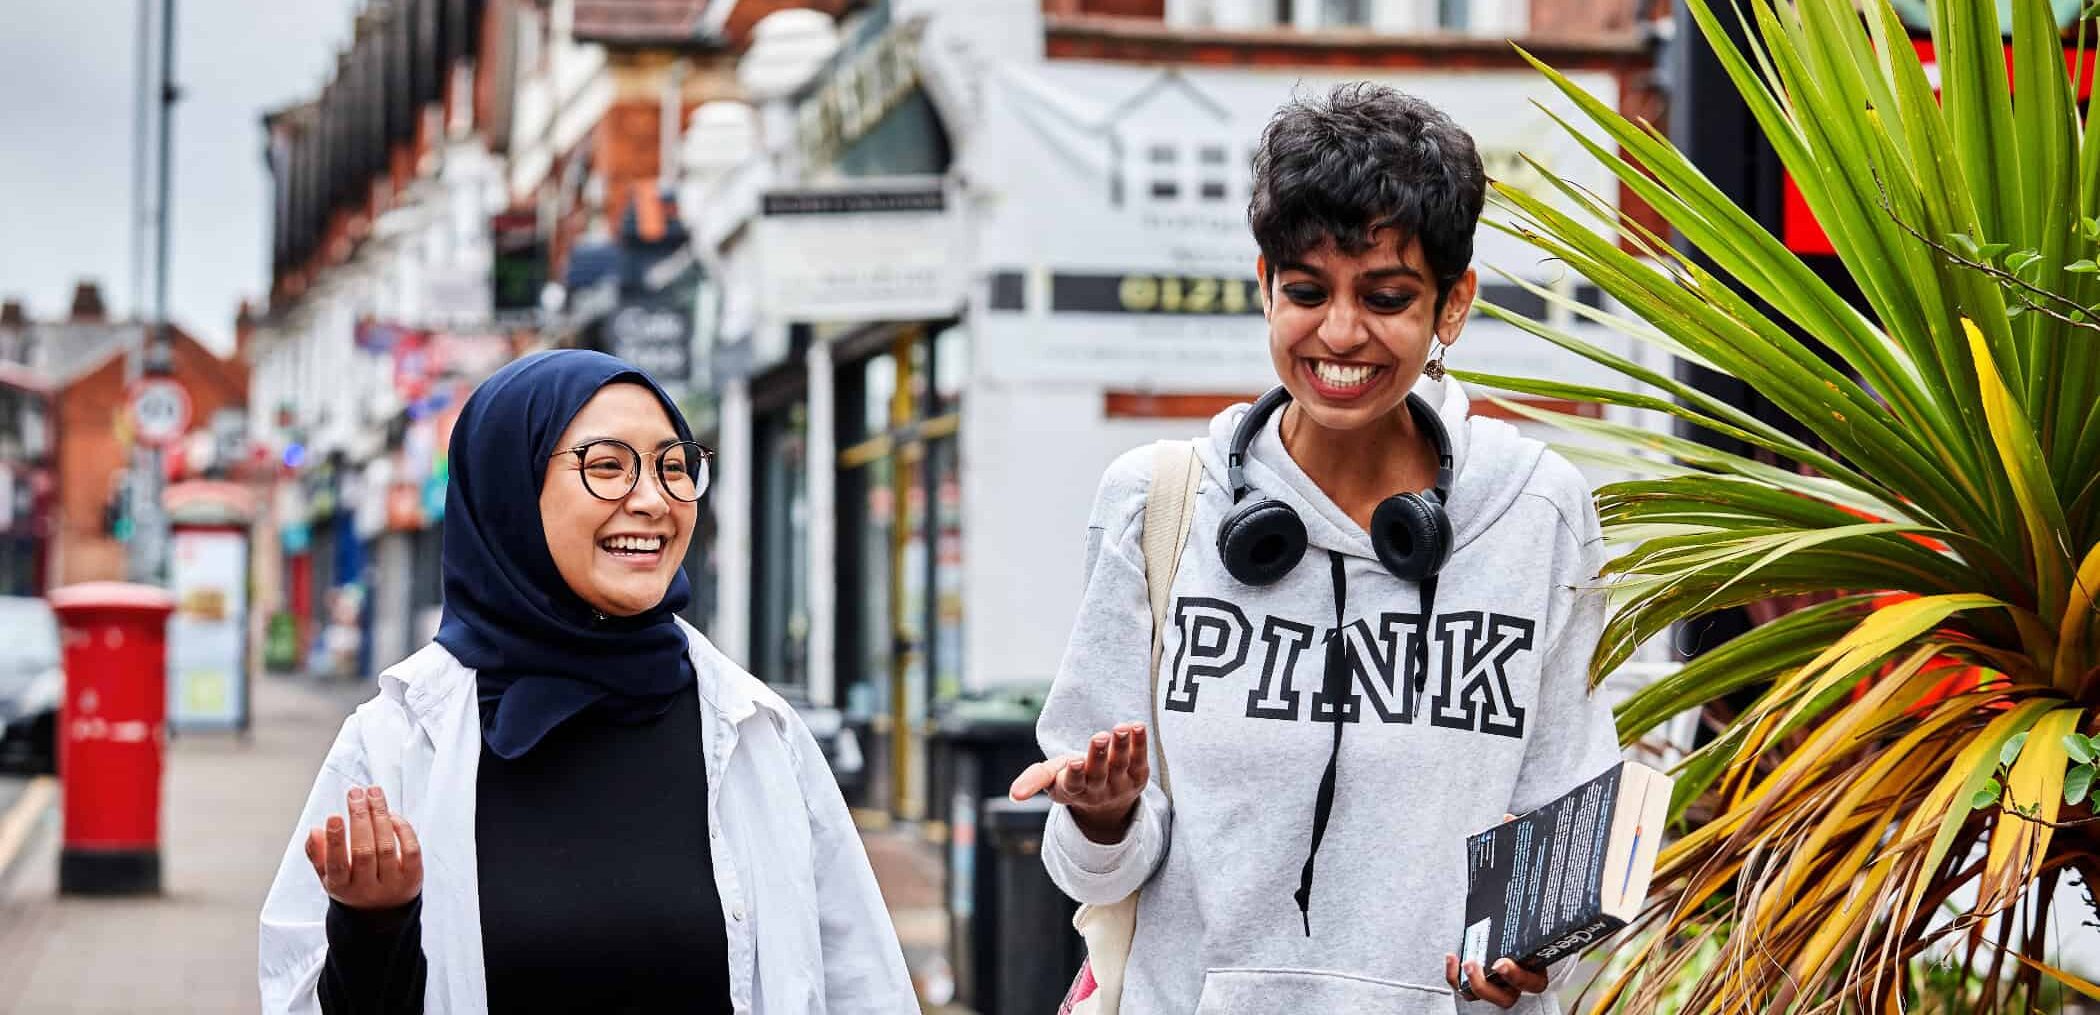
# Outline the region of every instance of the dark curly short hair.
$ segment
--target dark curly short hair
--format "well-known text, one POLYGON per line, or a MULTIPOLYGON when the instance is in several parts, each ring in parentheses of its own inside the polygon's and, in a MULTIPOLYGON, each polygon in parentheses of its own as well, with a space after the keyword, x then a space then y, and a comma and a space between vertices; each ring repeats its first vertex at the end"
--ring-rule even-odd
POLYGON ((1438 307, 1471 263, 1475 232, 1484 202, 1486 175, 1472 137, 1441 111, 1421 99, 1379 84, 1359 82, 1338 85, 1322 95, 1296 96, 1274 114, 1264 130, 1254 157, 1252 194, 1248 214, 1253 235, 1273 274, 1278 263, 1297 261, 1331 237, 1342 251, 1355 256, 1370 248, 1374 232, 1389 227, 1397 230, 1402 246, 1411 237, 1418 240, 1438 287, 1438 307))

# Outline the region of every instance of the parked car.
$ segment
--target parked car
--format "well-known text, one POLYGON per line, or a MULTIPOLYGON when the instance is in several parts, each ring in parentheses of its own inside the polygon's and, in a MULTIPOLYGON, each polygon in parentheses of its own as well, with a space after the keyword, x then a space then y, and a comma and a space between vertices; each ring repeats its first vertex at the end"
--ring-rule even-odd
POLYGON ((0 771, 33 774, 56 772, 56 725, 64 684, 61 663, 59 630, 55 615, 43 598, 0 597, 0 771))
POLYGON ((797 686, 775 686, 774 690, 779 693, 801 717, 824 753, 826 761, 841 789, 843 795, 850 801, 856 800, 864 790, 867 777, 865 760, 856 731, 845 722, 844 715, 839 709, 812 705, 805 688, 797 686))

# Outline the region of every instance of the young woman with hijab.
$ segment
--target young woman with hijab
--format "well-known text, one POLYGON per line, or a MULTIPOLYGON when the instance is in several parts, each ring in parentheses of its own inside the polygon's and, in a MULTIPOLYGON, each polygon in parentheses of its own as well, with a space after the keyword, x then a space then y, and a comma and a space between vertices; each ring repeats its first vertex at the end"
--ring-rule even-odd
POLYGON ((1053 796, 1041 857, 1053 879, 1078 902, 1106 905, 1141 889, 1119 998, 1122 1012, 1450 1014, 1467 1001, 1536 1013, 1556 1010, 1543 970, 1460 965, 1469 834, 1550 801, 1618 760, 1611 714, 1585 680, 1602 621, 1600 531, 1586 482, 1573 466, 1501 421, 1472 417, 1461 385, 1441 380, 1443 355, 1459 338, 1478 285, 1470 264, 1485 175, 1471 137, 1431 105, 1380 86, 1350 85, 1288 103, 1267 126, 1256 154, 1250 212, 1277 389, 1220 414, 1194 449, 1200 469, 1189 536, 1173 582, 1154 697, 1144 523, 1154 450, 1125 454, 1104 475, 1090 521, 1088 576, 1074 631, 1037 729, 1046 758, 1014 782, 1014 796, 1053 796))
POLYGON ((711 459, 664 391, 627 363, 593 351, 563 350, 529 356, 499 370, 469 398, 452 433, 443 538, 444 614, 435 642, 379 675, 380 694, 350 716, 326 758, 262 911, 259 965, 264 1008, 271 1012, 688 1011, 851 1015, 919 1011, 888 916, 845 804, 809 730, 778 696, 722 655, 676 615, 690 597, 682 566, 711 459))

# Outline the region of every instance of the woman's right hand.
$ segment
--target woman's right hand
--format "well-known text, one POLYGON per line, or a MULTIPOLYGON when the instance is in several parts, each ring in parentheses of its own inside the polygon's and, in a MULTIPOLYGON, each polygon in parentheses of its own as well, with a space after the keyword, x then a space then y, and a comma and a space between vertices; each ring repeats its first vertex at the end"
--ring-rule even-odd
POLYGON ((1082 832, 1098 843, 1120 842, 1128 828, 1137 802, 1149 780, 1149 756, 1145 723, 1125 723, 1092 736, 1087 753, 1047 760, 1030 766, 1013 783, 1009 795, 1018 802, 1048 790, 1055 801, 1068 807, 1082 832))
POLYGON ((420 846, 413 827, 405 817, 389 812, 383 791, 378 787, 351 787, 346 794, 347 817, 331 814, 324 828, 310 828, 305 851, 329 898, 353 909, 372 911, 402 907, 415 900, 421 892, 423 868, 420 846))

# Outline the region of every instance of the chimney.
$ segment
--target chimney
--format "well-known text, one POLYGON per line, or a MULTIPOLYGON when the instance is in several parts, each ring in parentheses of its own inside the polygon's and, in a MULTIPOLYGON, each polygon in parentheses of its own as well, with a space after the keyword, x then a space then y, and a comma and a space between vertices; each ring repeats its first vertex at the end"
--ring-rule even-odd
POLYGON ((0 327, 13 328, 21 328, 26 327, 28 323, 24 304, 18 299, 9 298, 0 305, 0 327))
POLYGON ((106 308, 97 284, 92 281, 81 281, 76 286, 73 297, 69 317, 70 323, 104 323, 107 319, 106 308))
POLYGON ((248 350, 258 326, 257 317, 250 300, 242 299, 239 305, 235 322, 235 344, 234 361, 246 362, 248 350))

